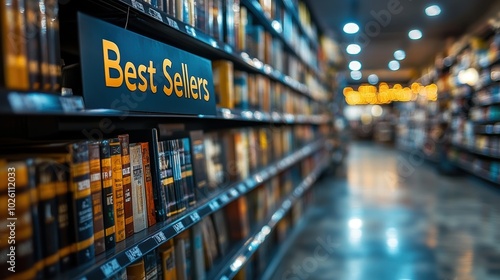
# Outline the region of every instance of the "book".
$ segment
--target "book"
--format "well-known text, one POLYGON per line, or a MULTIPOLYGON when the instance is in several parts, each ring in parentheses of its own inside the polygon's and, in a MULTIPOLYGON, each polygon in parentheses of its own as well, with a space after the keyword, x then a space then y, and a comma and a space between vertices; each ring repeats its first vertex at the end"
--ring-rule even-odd
POLYGON ((38 32, 36 33, 38 38, 39 44, 39 65, 41 81, 41 89, 45 91, 50 91, 51 87, 51 82, 49 69, 49 46, 47 32, 47 20, 46 11, 45 0, 38 0, 38 5, 37 14, 38 12, 37 20, 38 32))
POLYGON ((155 249, 145 254, 143 258, 144 260, 144 265, 146 277, 144 278, 147 280, 154 280, 158 279, 159 275, 158 276, 157 259, 157 250, 155 249))
POLYGON ((196 14, 196 18, 195 27, 196 27, 202 31, 203 33, 208 34, 209 29, 208 25, 209 19, 209 6, 208 6, 210 2, 209 0, 196 0, 195 3, 196 14))
POLYGON ((123 186, 123 182, 122 178, 123 176, 122 159, 122 155, 120 142, 118 138, 113 138, 109 140, 111 162, 111 166, 113 182, 113 195, 115 230, 115 241, 120 242, 124 240, 126 236, 125 233, 124 201, 123 186))
POLYGON ((227 225, 226 214, 222 211, 217 211, 212 214, 212 216, 213 222, 216 234, 216 240, 220 256, 224 256, 228 253, 229 245, 229 235, 227 225))
POLYGON ((191 240, 193 255, 193 279, 201 280, 205 280, 205 261, 204 257, 203 238, 203 226, 201 223, 202 222, 194 224, 191 228, 191 240))
POLYGON ((235 157, 238 175, 238 180, 242 180, 246 179, 249 175, 250 166, 249 165, 249 150, 248 137, 248 133, 246 129, 240 129, 235 131, 234 135, 235 157))
POLYGON ((38 10, 39 8, 38 1, 17 1, 19 6, 24 4, 26 14, 25 23, 25 34, 31 34, 26 37, 26 48, 29 78, 29 85, 30 89, 38 90, 42 90, 42 83, 40 61, 40 43, 36 34, 38 34, 38 10))
POLYGON ((69 145, 71 155, 70 168, 70 190, 73 200, 73 220, 75 224, 76 244, 76 265, 82 265, 94 260, 94 236, 91 191, 90 184, 89 155, 88 150, 88 143, 84 142, 80 142, 69 145))
POLYGON ((176 2, 181 0, 165 0, 166 3, 164 5, 164 11, 169 15, 174 18, 178 17, 177 16, 177 12, 176 10, 177 4, 176 2))
POLYGON ((167 219, 171 219, 178 213, 177 206, 177 199, 176 188, 174 182, 173 157, 168 150, 167 142, 163 141, 158 143, 158 149, 160 174, 161 186, 165 195, 166 215, 167 219))
POLYGON ((114 186, 113 173, 112 169, 111 156, 111 151, 110 144, 108 140, 104 140, 100 142, 101 175, 102 185, 103 216, 103 220, 105 235, 104 241, 106 250, 109 250, 115 247, 116 243, 115 211, 114 186))
POLYGON ((183 280, 192 279, 192 257, 190 237, 190 229, 189 229, 182 232, 174 238, 175 248, 175 254, 177 278, 179 280, 183 280))
POLYGON ((156 217, 154 199, 154 195, 152 181, 151 169, 149 149, 149 143, 145 142, 140 143, 141 146, 142 162, 144 178, 144 183, 146 194, 147 214, 148 226, 150 227, 156 224, 156 217))
POLYGON ((256 172, 259 166, 258 161, 259 163, 259 144, 258 133, 256 129, 249 129, 248 133, 249 159, 249 164, 250 172, 256 172))
POLYGON ((176 280, 177 275, 176 266, 176 255, 174 245, 174 239, 171 239, 159 247, 159 252, 161 260, 162 266, 162 270, 163 280, 176 280))
POLYGON ((220 141, 222 141, 222 147, 224 147, 223 156, 223 167, 227 178, 230 182, 234 182, 240 180, 239 175, 238 168, 238 164, 236 156, 235 143, 235 136, 234 138, 236 132, 233 130, 226 130, 221 133, 220 141))
POLYGON ((150 170, 152 175, 153 185, 153 193, 156 216, 156 221, 159 222, 165 221, 167 218, 167 199, 163 181, 163 179, 166 175, 165 170, 166 170, 165 155, 162 142, 158 138, 158 132, 155 128, 151 130, 151 147, 152 153, 149 154, 154 156, 150 160, 151 167, 150 170))
POLYGON ((103 214, 102 191, 101 166, 100 157, 100 147, 98 142, 93 142, 88 145, 89 156, 90 172, 90 181, 93 211, 94 238, 95 254, 97 255, 105 251, 104 230, 103 214))
POLYGON ((233 7, 239 7, 239 0, 238 2, 234 0, 224 0, 223 13, 223 19, 224 23, 223 26, 224 38, 224 42, 234 47, 235 45, 235 12, 233 7))
POLYGON ((26 48, 25 15, 21 12, 24 7, 20 7, 18 6, 24 2, 20 1, 10 1, 0 5, 1 25, 1 37, 2 53, 1 58, 2 72, 0 84, 9 89, 28 90, 30 85, 27 52, 26 48))
POLYGON ((132 183, 131 181, 132 189, 133 215, 134 222, 133 223, 134 228, 134 232, 138 232, 143 230, 148 227, 147 218, 146 193, 145 189, 143 169, 142 162, 143 157, 142 156, 141 145, 135 143, 130 145, 130 162, 132 174, 132 183))
POLYGON ((123 190, 124 200, 124 208, 125 230, 125 236, 128 237, 132 236, 134 233, 134 224, 132 195, 131 180, 130 154, 129 149, 129 134, 118 135, 121 147, 122 170, 123 168, 122 179, 123 190))
POLYGON ((210 12, 209 25, 210 32, 209 33, 214 39, 219 41, 223 41, 223 1, 221 0, 210 0, 209 3, 210 12))
POLYGON ((141 258, 133 263, 126 267, 127 280, 144 280, 146 277, 145 266, 144 259, 141 258))
POLYGON ((212 62, 213 78, 214 84, 214 88, 216 96, 216 102, 219 106, 230 109, 234 108, 234 75, 233 64, 231 61, 223 60, 216 60, 212 62))
POLYGON ((243 110, 247 110, 249 109, 249 105, 248 82, 248 75, 246 72, 242 71, 235 71, 234 74, 234 107, 243 110))
POLYGON ((46 9, 47 23, 48 52, 49 64, 49 71, 51 87, 51 91, 56 92, 60 89, 61 85, 61 66, 60 59, 61 61, 60 49, 59 26, 59 22, 58 11, 59 9, 57 0, 46 0, 45 5, 46 9))
POLYGON ((167 142, 169 154, 171 158, 173 165, 174 182, 176 197, 176 206, 177 214, 184 212, 188 206, 188 198, 189 196, 187 188, 187 183, 183 175, 183 171, 182 160, 184 152, 181 148, 179 144, 179 139, 175 139, 173 140, 168 140, 167 142))
POLYGON ((247 237, 249 233, 248 212, 248 207, 246 197, 243 196, 228 204, 225 209, 227 216, 228 226, 231 230, 229 232, 230 239, 233 241, 238 241, 243 239, 247 237))
POLYGON ((248 14, 247 8, 244 6, 240 6, 239 14, 240 16, 239 22, 235 22, 235 29, 237 26, 237 35, 236 33, 237 39, 237 49, 238 51, 242 51, 247 50, 247 46, 246 37, 247 37, 246 32, 246 27, 248 24, 247 14, 248 14))
POLYGON ((189 137, 188 139, 187 137, 179 139, 179 144, 181 148, 183 157, 182 163, 183 171, 182 177, 184 178, 187 184, 188 202, 188 207, 193 207, 196 205, 195 186, 193 172, 192 155, 192 151, 189 137))
POLYGON ((259 106, 259 99, 256 78, 257 80, 257 74, 248 74, 248 105, 250 110, 258 110, 259 106))
POLYGON ((196 186, 195 191, 195 198, 198 200, 202 200, 208 197, 208 187, 207 168, 207 164, 205 155, 205 151, 203 131, 199 130, 194 130, 189 133, 191 144, 192 152, 193 178, 196 186))

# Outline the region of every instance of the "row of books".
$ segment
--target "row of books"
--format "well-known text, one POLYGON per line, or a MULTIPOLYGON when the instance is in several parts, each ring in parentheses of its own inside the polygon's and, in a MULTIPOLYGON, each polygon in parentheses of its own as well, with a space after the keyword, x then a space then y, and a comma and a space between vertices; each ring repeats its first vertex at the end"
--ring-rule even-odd
MULTIPOLYGON (((26 234, 18 234, 16 242, 24 251, 19 250, 17 256, 23 263, 16 268, 23 277, 32 278, 36 275, 51 277, 76 266, 91 262, 97 254, 113 249, 117 243, 159 222, 171 221, 201 201, 207 200, 230 183, 247 178, 250 173, 267 166, 315 137, 315 132, 308 126, 276 127, 271 130, 266 127, 249 128, 205 133, 198 131, 163 134, 154 129, 146 136, 142 133, 123 134, 115 138, 94 142, 85 141, 46 150, 35 148, 36 153, 28 156, 13 154, 0 161, 1 175, 5 182, 11 177, 15 179, 15 193, 17 205, 12 215, 18 219, 18 225, 26 234)), ((9 249, 7 242, 8 228, 3 226, 0 232, 2 257, 6 257, 9 249)), ((8 202, 11 191, 4 183, 0 193, 1 201, 8 202)), ((1 222, 7 222, 7 203, 0 203, 4 207, 0 214, 1 222)))
POLYGON ((284 113, 299 115, 312 115, 320 113, 320 104, 311 100, 307 97, 294 91, 278 82, 273 81, 269 77, 259 74, 248 73, 243 71, 235 70, 232 61, 218 60, 212 62, 214 82, 217 104, 222 107, 231 109, 235 108, 243 110, 256 110, 269 113, 273 112, 284 113))
POLYGON ((500 182, 500 164, 498 161, 486 159, 467 152, 459 151, 452 148, 448 153, 448 157, 453 161, 460 165, 466 170, 491 181, 496 183, 500 182))
POLYGON ((471 108, 470 112, 470 116, 471 120, 476 121, 480 121, 499 120, 500 118, 500 106, 489 106, 487 107, 475 107, 471 108))
POLYGON ((0 86, 11 89, 28 90, 58 91, 60 87, 61 66, 59 40, 58 1, 54 0, 13 0, 0 4, 1 32, 0 39, 1 51, 0 60, 1 64, 0 71, 0 86))
POLYGON ((461 142, 452 142, 455 144, 465 147, 469 147, 483 153, 495 156, 500 156, 500 137, 496 136, 486 135, 475 135, 469 140, 471 141, 467 143, 461 142))

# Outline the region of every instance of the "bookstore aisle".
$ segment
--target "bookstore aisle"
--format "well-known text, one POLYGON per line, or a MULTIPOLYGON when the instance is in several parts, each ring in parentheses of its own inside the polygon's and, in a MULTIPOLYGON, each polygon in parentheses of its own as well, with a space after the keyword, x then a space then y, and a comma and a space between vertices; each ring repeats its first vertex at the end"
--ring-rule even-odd
POLYGON ((408 154, 374 144, 358 143, 351 145, 349 157, 346 161, 345 176, 325 177, 318 186, 317 203, 303 220, 302 229, 287 251, 286 256, 275 271, 271 279, 380 279, 413 279, 500 279, 500 247, 497 241, 500 235, 500 191, 487 183, 466 175, 451 177, 440 175, 428 162, 411 161, 408 154))

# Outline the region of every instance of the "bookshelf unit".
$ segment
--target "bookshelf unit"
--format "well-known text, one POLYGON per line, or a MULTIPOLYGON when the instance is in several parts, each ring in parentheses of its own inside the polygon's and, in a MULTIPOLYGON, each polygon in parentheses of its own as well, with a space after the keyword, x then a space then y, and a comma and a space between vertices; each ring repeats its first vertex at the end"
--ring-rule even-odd
MULTIPOLYGON (((30 236, 20 242, 31 246, 30 253, 19 254, 19 260, 25 260, 19 274, 6 274, 7 269, 0 272, 1 279, 31 278, 58 279, 136 279, 138 264, 144 279, 170 279, 183 279, 183 274, 191 279, 252 279, 264 273, 262 250, 269 245, 279 247, 290 234, 310 202, 315 182, 331 164, 335 150, 328 144, 336 135, 329 105, 333 100, 336 85, 321 72, 319 31, 303 1, 211 0, 177 0, 176 10, 202 13, 194 8, 196 3, 206 9, 206 29, 192 15, 182 20, 166 8, 175 0, 71 0, 59 2, 57 18, 60 43, 55 43, 61 57, 61 89, 45 90, 30 84, 28 89, 8 86, 7 68, 0 71, 0 157, 1 179, 11 163, 29 170, 19 176, 27 181, 17 196, 33 195, 22 210, 29 218, 30 236), (85 47, 85 42, 80 42, 78 17, 80 13, 211 61, 222 61, 235 66, 230 75, 240 71, 256 81, 252 93, 257 99, 222 106, 218 99, 214 114, 178 114, 108 109, 90 109, 86 106, 82 74, 81 46, 85 47), (45 174, 37 170, 40 163, 59 169, 65 174, 56 181, 69 186, 68 197, 74 196, 86 182, 76 170, 82 166, 92 166, 77 156, 78 148, 96 145, 102 150, 106 141, 128 135, 131 146, 120 142, 122 166, 113 172, 140 176, 145 194, 155 198, 140 207, 154 209, 156 221, 118 241, 117 196, 113 180, 114 236, 113 246, 93 256, 94 242, 79 239, 81 217, 71 212, 80 211, 76 197, 64 203, 59 196, 48 202, 37 198, 45 174), (47 246, 37 236, 49 219, 37 211, 50 203, 67 204, 70 230, 54 232, 55 239, 67 234, 73 239, 69 255, 61 253, 63 248, 49 257, 45 251, 47 246), (151 174, 146 175, 145 161, 135 170, 124 157, 125 150, 144 143, 148 144, 149 154, 142 154, 142 160, 147 159, 151 174), (239 238, 231 236, 236 227, 230 217, 230 206, 245 200, 249 205, 237 219, 241 223, 247 219, 248 232, 239 238), (243 36, 230 28, 231 10, 245 9, 249 24, 243 28, 243 36), (167 203, 173 189, 176 214, 162 216, 159 204, 167 203), (173 266, 168 266, 165 257, 167 251, 177 256, 173 266), (208 185, 203 193, 196 180, 201 173, 208 185), (208 18, 218 13, 222 21, 209 26, 208 18), (209 245, 204 239, 212 237, 208 224, 218 233, 209 245), (195 136, 194 132, 202 132, 202 142, 194 147, 195 136), (255 42, 238 45, 238 35, 255 42), (62 260, 68 256, 74 256, 68 267, 63 267, 62 260), (224 218, 222 228, 215 217, 219 214, 224 218), (196 198, 196 202, 187 205, 187 196, 196 198), (164 169, 174 173, 164 178, 164 169), (162 201, 161 192, 166 192, 167 201, 162 201), (145 182, 148 176, 151 183, 150 191, 145 182), (226 235, 226 243, 222 244, 221 235, 226 235), (81 250, 80 246, 88 246, 88 251, 81 250), (211 251, 213 246, 217 247, 213 256, 211 251), (221 35, 214 30, 220 26, 221 35), (249 161, 240 166, 238 161, 249 161), (169 165, 162 165, 165 158, 169 165)), ((104 189, 104 163, 98 162, 102 172, 89 177, 90 182, 99 181, 104 189)), ((94 229, 97 210, 93 189, 90 200, 94 229)), ((235 84, 229 93, 217 93, 217 98, 224 94, 238 95, 235 84)), ((0 199, 6 198, 8 188, 1 188, 0 199)), ((101 208, 105 207, 105 194, 101 191, 101 208)), ((59 220, 62 210, 54 207, 55 214, 59 220)), ((9 248, 2 243, 0 249, 2 253, 9 248)), ((101 209, 101 216, 113 215, 101 209)), ((225 72, 220 79, 231 80, 225 72)), ((250 81, 243 85, 251 92, 250 81)), ((4 230, 0 230, 1 238, 9 233, 4 230)), ((43 0, 48 6, 55 4, 50 0, 43 0)), ((97 241, 97 228, 91 238, 97 241)), ((1 16, 6 16, 6 10, 0 10, 1 16)), ((100 149, 100 160, 106 159, 100 149)), ((52 222, 51 226, 60 226, 59 222, 52 222)), ((141 199, 133 196, 134 203, 141 199)))

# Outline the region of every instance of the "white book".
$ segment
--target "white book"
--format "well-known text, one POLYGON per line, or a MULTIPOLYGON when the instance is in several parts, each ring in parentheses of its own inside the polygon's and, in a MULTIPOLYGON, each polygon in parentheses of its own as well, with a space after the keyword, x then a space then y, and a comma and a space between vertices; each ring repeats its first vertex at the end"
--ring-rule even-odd
POLYGON ((132 180, 131 184, 132 194, 133 211, 134 227, 134 232, 138 232, 144 230, 147 226, 147 217, 146 196, 144 178, 142 162, 142 158, 141 145, 137 144, 130 144, 130 161, 132 173, 132 180))

